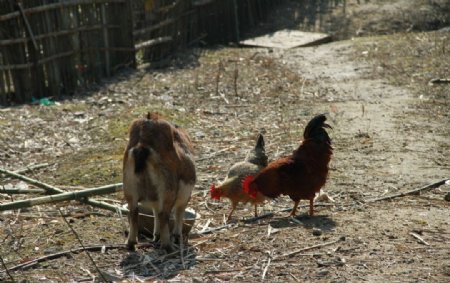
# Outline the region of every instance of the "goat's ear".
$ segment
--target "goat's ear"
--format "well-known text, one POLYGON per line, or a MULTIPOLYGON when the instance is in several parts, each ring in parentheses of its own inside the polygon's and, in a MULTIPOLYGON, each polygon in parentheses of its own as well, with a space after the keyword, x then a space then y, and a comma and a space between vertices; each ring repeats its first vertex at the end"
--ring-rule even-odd
POLYGON ((158 120, 160 117, 159 113, 157 112, 148 112, 146 118, 152 120, 158 120))

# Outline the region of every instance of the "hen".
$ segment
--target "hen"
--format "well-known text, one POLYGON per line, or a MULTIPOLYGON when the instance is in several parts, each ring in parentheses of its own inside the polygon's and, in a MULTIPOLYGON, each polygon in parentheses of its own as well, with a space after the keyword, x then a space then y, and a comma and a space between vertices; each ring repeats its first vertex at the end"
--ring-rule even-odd
POLYGON ((228 216, 227 220, 230 220, 233 213, 238 203, 245 203, 249 202, 255 205, 255 216, 257 216, 257 204, 264 201, 265 197, 258 193, 253 197, 251 197, 247 194, 243 192, 241 184, 244 177, 247 176, 253 176, 268 164, 268 158, 265 152, 263 136, 260 134, 255 145, 254 149, 250 150, 244 161, 236 163, 230 168, 224 181, 216 187, 213 183, 210 188, 211 198, 219 201, 221 197, 228 198, 231 202, 232 208, 228 216))
POLYGON ((299 201, 303 199, 310 201, 310 215, 313 215, 313 205, 315 194, 320 191, 326 181, 329 169, 328 166, 332 153, 331 140, 325 129, 332 127, 325 123, 326 119, 325 115, 316 115, 307 125, 304 131, 304 139, 298 148, 289 156, 273 161, 259 173, 255 176, 248 176, 244 178, 242 185, 243 191, 247 193, 254 198, 258 198, 258 192, 269 198, 275 198, 282 194, 287 195, 295 202, 290 216, 295 216, 299 201))

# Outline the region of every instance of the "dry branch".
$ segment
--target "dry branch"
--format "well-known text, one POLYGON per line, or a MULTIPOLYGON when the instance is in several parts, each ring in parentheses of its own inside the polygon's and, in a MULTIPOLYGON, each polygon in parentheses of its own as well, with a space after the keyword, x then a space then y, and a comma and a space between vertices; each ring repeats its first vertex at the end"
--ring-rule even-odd
POLYGON ((273 260, 277 260, 285 257, 289 257, 311 249, 322 247, 334 244, 341 241, 345 241, 345 236, 343 236, 338 239, 333 241, 320 244, 308 247, 303 248, 292 252, 287 253, 274 257, 273 260))
POLYGON ((205 231, 201 231, 195 234, 208 234, 213 232, 216 231, 223 229, 229 228, 235 225, 230 224, 227 224, 220 226, 204 230, 205 231))
POLYGON ((274 213, 270 212, 271 213, 268 213, 258 216, 243 220, 244 223, 251 223, 256 221, 262 219, 274 216, 274 213))
MULTIPOLYGON (((78 253, 86 250, 89 251, 100 251, 103 249, 127 249, 126 244, 115 244, 111 245, 98 245, 81 247, 55 253, 40 257, 30 261, 26 262, 20 264, 7 269, 7 271, 15 271, 20 269, 23 270, 31 268, 40 263, 58 258, 74 253, 78 253)), ((137 247, 139 248, 153 246, 153 243, 147 243, 143 244, 138 244, 137 247)))
POLYGON ((84 253, 85 252, 97 271, 100 275, 100 277, 104 280, 102 281, 108 282, 101 271, 96 263, 90 254, 88 250, 86 250, 85 246, 82 241, 78 234, 70 224, 69 222, 63 214, 61 210, 58 207, 58 210, 60 214, 64 221, 70 229, 75 236, 78 241, 83 249, 84 253))
POLYGON ((0 205, 0 211, 23 208, 38 205, 49 203, 71 200, 79 200, 90 196, 113 193, 120 191, 122 187, 122 183, 116 183, 118 184, 109 185, 101 187, 88 189, 74 192, 67 192, 53 195, 49 196, 40 197, 12 202, 0 205))
POLYGON ((436 188, 444 184, 448 181, 450 180, 449 178, 447 178, 430 184, 420 188, 392 195, 378 198, 370 200, 367 200, 366 203, 376 202, 378 201, 387 200, 399 197, 401 197, 409 195, 414 195, 427 190, 431 189, 436 188))
POLYGON ((11 282, 15 282, 14 278, 13 277, 10 273, 6 266, 4 261, 2 257, 1 256, 0 254, 0 261, 3 267, 4 268, 5 268, 6 273, 11 280, 11 282))
POLYGON ((428 246, 431 245, 427 242, 421 237, 417 234, 413 232, 408 233, 411 235, 415 238, 421 243, 428 246))

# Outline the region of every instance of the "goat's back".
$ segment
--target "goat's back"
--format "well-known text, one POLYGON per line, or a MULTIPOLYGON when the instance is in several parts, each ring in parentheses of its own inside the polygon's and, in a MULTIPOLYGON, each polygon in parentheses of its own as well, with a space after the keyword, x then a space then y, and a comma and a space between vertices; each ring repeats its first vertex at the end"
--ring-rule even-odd
POLYGON ((139 190, 139 201, 149 198, 144 194, 149 194, 149 191, 157 191, 160 195, 162 188, 157 188, 164 184, 165 190, 169 190, 176 189, 181 181, 185 184, 193 184, 196 180, 195 164, 193 158, 193 148, 188 136, 182 129, 171 124, 158 116, 149 115, 148 117, 135 120, 131 125, 129 132, 130 134, 129 141, 124 154, 123 166, 124 170, 124 178, 135 178, 136 187, 135 189, 131 188, 131 192, 125 194, 134 193, 135 190, 139 190))

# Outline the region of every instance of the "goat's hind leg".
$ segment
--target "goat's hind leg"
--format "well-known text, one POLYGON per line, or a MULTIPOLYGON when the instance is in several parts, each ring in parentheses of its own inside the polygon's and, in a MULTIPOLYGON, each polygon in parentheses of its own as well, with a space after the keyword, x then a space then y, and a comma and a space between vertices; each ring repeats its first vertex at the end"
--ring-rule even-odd
POLYGON ((175 221, 173 229, 173 236, 175 243, 180 244, 182 239, 183 226, 184 222, 185 210, 189 202, 194 185, 190 183, 185 183, 181 180, 179 184, 179 189, 176 201, 174 207, 174 213, 175 221))
POLYGON ((137 244, 138 232, 138 215, 139 213, 137 203, 136 204, 132 203, 129 203, 129 213, 128 217, 129 223, 129 232, 127 242, 127 248, 130 250, 135 250, 135 245, 137 244))
POLYGON ((163 209, 158 215, 159 219, 159 223, 161 248, 162 249, 169 253, 173 251, 173 247, 171 241, 169 223, 170 214, 170 210, 167 211, 167 209, 163 209))
POLYGON ((182 236, 182 231, 184 220, 185 206, 179 206, 174 208, 174 225, 172 234, 174 239, 175 244, 181 244, 182 236))
POLYGON ((153 209, 154 222, 153 231, 153 241, 154 243, 158 243, 160 240, 160 223, 159 214, 159 210, 158 210, 154 208, 153 209))

